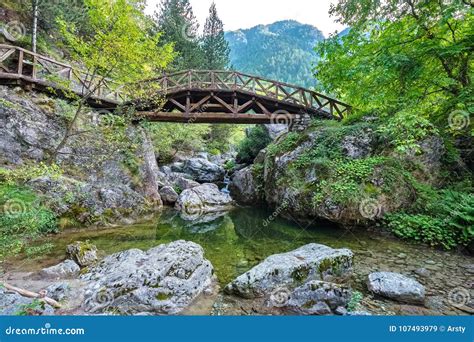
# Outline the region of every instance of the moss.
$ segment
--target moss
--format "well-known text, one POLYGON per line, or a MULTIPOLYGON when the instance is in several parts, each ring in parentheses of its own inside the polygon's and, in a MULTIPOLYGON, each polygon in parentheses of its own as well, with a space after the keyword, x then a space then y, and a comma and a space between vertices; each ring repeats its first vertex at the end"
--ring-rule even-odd
POLYGON ((163 292, 158 293, 156 296, 155 296, 157 300, 163 301, 165 300, 169 300, 167 299, 171 298, 171 295, 163 292))
POLYGON ((297 283, 301 283, 305 281, 308 277, 310 272, 310 268, 307 266, 301 266, 297 268, 291 273, 291 275, 292 279, 296 281, 297 283))

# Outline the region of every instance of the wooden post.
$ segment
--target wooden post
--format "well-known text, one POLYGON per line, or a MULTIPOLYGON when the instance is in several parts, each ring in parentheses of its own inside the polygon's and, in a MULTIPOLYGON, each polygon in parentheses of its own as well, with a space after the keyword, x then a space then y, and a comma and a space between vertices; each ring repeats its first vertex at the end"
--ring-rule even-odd
POLYGON ((22 75, 23 73, 23 65, 24 53, 21 49, 19 52, 18 69, 17 71, 18 75, 22 75))

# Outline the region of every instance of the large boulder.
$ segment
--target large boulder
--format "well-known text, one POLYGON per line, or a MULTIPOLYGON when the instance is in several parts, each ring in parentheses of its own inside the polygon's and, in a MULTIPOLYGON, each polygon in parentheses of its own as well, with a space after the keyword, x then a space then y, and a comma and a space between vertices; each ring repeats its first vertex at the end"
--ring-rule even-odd
POLYGON ((369 274, 367 284, 369 291, 384 297, 402 302, 413 303, 423 303, 425 298, 425 290, 424 286, 414 279, 398 273, 388 272, 377 272, 369 274))
POLYGON ((335 249, 315 243, 306 245, 287 253, 278 254, 270 256, 261 263, 237 278, 225 287, 225 291, 230 294, 235 294, 245 298, 253 298, 262 297, 278 288, 283 287, 293 289, 307 282, 315 280, 332 281, 341 281, 347 278, 351 275, 353 254, 349 249, 335 249))
POLYGON ((203 183, 212 183, 222 181, 224 177, 225 173, 224 168, 211 162, 206 159, 202 158, 191 158, 184 163, 183 172, 189 174, 192 178, 198 182, 203 183))
POLYGON ((257 189, 257 181, 254 176, 252 167, 248 167, 238 171, 233 175, 231 184, 230 185, 230 189, 232 197, 238 202, 244 204, 256 204, 260 199, 257 189))
POLYGON ((194 220, 204 215, 224 212, 233 209, 233 201, 230 195, 220 191, 217 185, 213 184, 203 184, 203 185, 183 191, 180 196, 176 204, 176 209, 180 210, 182 218, 189 220, 194 220))
POLYGON ((132 218, 141 216, 150 209, 144 196, 128 187, 124 185, 116 184, 95 184, 82 182, 71 178, 62 176, 56 177, 44 176, 29 181, 28 184, 32 189, 41 194, 44 200, 51 209, 59 216, 64 215, 70 212, 74 211, 75 215, 75 219, 82 223, 90 224, 99 221, 104 224, 104 219, 107 221, 118 222, 123 221, 127 218, 132 218))
POLYGON ((176 241, 168 244, 161 245, 146 252, 137 249, 133 249, 111 255, 80 277, 88 282, 85 292, 84 310, 91 313, 114 312, 125 315, 140 314, 177 314, 188 306, 201 294, 213 285, 213 266, 204 256, 204 251, 200 246, 192 242, 176 241))
POLYGON ((98 261, 97 251, 97 247, 88 242, 78 241, 74 243, 67 246, 66 251, 67 256, 71 259, 75 261, 78 265, 82 267, 86 267, 90 266, 94 264, 98 261))
POLYGON ((72 260, 66 260, 59 264, 46 268, 42 269, 39 274, 42 278, 51 279, 70 279, 75 277, 80 273, 80 268, 78 264, 72 260))

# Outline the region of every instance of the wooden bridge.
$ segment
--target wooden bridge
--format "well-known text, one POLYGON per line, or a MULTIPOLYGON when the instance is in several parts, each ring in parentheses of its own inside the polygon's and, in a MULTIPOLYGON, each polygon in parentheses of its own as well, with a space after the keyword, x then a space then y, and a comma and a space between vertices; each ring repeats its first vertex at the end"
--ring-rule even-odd
POLYGON ((125 94, 121 85, 110 80, 105 80, 98 86, 91 81, 86 73, 69 65, 18 47, 0 44, 0 83, 24 85, 41 91, 62 90, 65 80, 68 89, 80 96, 92 92, 88 102, 92 107, 113 109, 121 104, 138 106, 137 119, 166 122, 209 123, 243 123, 252 124, 275 123, 287 123, 305 116, 335 119, 341 119, 350 113, 351 107, 345 103, 308 89, 280 82, 265 79, 233 71, 191 70, 164 75, 158 78, 142 82, 140 86, 144 89, 155 89, 162 98, 160 108, 156 108, 156 101, 138 100, 125 94))

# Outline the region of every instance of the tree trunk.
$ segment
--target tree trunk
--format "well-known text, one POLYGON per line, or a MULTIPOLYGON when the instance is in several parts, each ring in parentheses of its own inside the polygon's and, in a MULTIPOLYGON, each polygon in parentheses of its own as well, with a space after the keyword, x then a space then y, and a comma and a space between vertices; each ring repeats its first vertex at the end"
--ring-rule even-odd
POLYGON ((32 50, 35 54, 37 51, 37 33, 38 13, 39 12, 38 5, 38 0, 32 0, 33 15, 32 30, 32 37, 31 42, 32 50))

